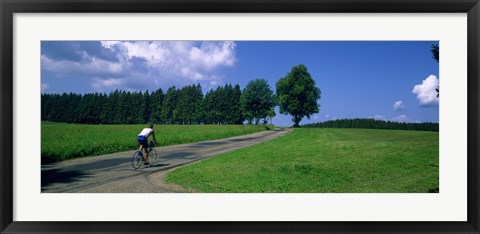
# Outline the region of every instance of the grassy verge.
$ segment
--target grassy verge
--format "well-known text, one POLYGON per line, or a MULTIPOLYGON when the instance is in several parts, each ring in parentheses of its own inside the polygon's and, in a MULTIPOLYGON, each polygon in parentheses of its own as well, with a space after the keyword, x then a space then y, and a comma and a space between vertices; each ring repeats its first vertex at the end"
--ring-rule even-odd
MULTIPOLYGON (((41 151, 42 163, 47 163, 80 157, 90 156, 137 149, 137 144, 136 135, 147 125, 96 125, 70 124, 47 122, 42 122, 41 143, 41 151)), ((248 134, 274 128, 270 125, 156 125, 154 128, 156 133, 158 144, 162 146, 195 142, 229 137, 248 134)))
POLYGON ((439 137, 438 132, 428 132, 393 130, 347 129, 295 129, 292 133, 279 139, 220 155, 173 171, 167 175, 166 181, 206 192, 338 192, 353 193, 374 192, 382 193, 411 192, 415 193, 438 192, 439 182, 439 137))

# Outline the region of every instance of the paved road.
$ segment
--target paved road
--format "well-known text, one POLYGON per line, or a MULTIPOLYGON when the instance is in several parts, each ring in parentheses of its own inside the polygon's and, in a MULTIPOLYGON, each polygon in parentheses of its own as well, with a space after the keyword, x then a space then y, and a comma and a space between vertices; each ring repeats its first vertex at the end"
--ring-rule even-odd
POLYGON ((273 139, 284 135, 288 133, 291 129, 273 129, 275 130, 265 131, 247 135, 223 139, 156 148, 158 155, 157 163, 153 166, 147 167, 143 167, 137 170, 133 169, 131 165, 131 157, 134 151, 123 152, 93 157, 72 160, 46 165, 42 165, 41 180, 42 184, 41 193, 89 193, 94 192, 117 193, 166 192, 192 192, 183 188, 170 185, 166 185, 162 182, 165 171, 185 164, 190 163, 219 154, 273 139))

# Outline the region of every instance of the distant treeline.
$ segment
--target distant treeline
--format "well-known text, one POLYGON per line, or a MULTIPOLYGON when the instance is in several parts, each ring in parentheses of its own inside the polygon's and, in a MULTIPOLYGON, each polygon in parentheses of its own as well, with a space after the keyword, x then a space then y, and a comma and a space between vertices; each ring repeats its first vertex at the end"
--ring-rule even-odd
POLYGON ((101 124, 139 124, 143 123, 170 124, 242 124, 245 119, 240 101, 242 92, 238 84, 234 86, 229 84, 210 91, 203 95, 201 86, 197 84, 178 89, 174 86, 169 88, 165 94, 161 88, 153 92, 129 92, 116 90, 108 94, 100 93, 77 94, 73 93, 53 94, 41 94, 41 120, 72 123, 101 124))
POLYGON ((345 119, 333 120, 317 123, 303 125, 303 127, 308 128, 355 128, 378 129, 408 130, 429 131, 439 131, 439 124, 431 122, 417 123, 404 123, 396 122, 379 120, 371 119, 362 119, 359 118, 355 119, 345 119))

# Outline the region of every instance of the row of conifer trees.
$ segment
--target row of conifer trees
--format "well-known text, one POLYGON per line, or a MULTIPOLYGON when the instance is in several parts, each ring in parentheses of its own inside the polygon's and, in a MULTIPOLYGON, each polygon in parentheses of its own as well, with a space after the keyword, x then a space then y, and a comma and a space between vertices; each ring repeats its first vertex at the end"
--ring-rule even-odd
POLYGON ((159 124, 242 124, 245 120, 240 102, 241 92, 239 85, 233 86, 229 84, 210 91, 203 95, 201 86, 198 84, 186 86, 180 89, 172 86, 164 93, 161 88, 151 93, 147 91, 143 92, 131 92, 116 90, 108 94, 104 93, 96 93, 78 94, 74 93, 52 94, 41 94, 41 112, 42 120, 59 122, 93 124, 140 124, 149 122, 159 124))
POLYGON ((358 118, 354 119, 345 119, 331 120, 323 122, 316 123, 303 125, 303 127, 310 128, 355 128, 378 129, 408 130, 429 131, 439 131, 439 124, 432 122, 415 123, 397 122, 387 121, 372 119, 367 119, 358 118))

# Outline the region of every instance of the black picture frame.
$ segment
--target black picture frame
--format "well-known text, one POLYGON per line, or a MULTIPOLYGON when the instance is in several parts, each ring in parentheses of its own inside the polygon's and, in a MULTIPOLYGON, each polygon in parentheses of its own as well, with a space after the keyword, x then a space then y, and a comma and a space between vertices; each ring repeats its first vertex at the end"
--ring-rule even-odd
POLYGON ((61 0, 0 0, 1 16, 1 61, 0 65, 1 77, 1 104, 0 130, 1 134, 0 181, 1 192, 0 197, 0 233, 180 233, 310 233, 314 232, 357 233, 389 233, 479 233, 479 138, 479 81, 479 25, 480 5, 478 0, 318 0, 148 0, 139 1, 131 0, 75 0, 71 1, 61 0), (313 13, 317 12, 340 13, 424 13, 451 13, 458 12, 467 13, 468 41, 468 179, 468 221, 464 222, 27 222, 13 221, 13 144, 12 139, 13 133, 13 17, 14 13, 37 13, 128 13, 132 12, 141 13, 194 13, 198 12, 211 13, 221 12, 226 13, 313 13))

